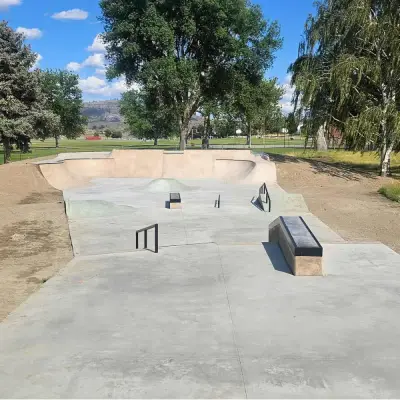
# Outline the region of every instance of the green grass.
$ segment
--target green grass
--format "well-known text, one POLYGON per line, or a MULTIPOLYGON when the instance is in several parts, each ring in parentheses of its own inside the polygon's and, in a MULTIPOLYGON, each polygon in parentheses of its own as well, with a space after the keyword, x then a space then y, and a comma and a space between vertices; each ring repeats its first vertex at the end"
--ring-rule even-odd
POLYGON ((380 188, 378 192, 386 197, 391 200, 396 202, 400 202, 400 184, 398 183, 392 183, 394 184, 389 184, 384 186, 380 188))
MULTIPOLYGON (((294 145, 304 145, 304 139, 298 138, 297 137, 290 140, 289 137, 284 138, 284 136, 275 136, 263 138, 252 137, 252 145, 282 145, 282 146, 286 144, 287 146, 294 145)), ((246 138, 239 137, 241 138, 220 138, 210 139, 210 144, 227 145, 246 145, 246 138)), ((189 148, 192 142, 196 145, 201 145, 201 139, 194 139, 193 141, 191 140, 188 141, 189 148)))
MULTIPOLYGON (((168 140, 162 139, 158 141, 158 146, 154 146, 152 141, 126 140, 107 140, 91 141, 79 139, 77 140, 60 140, 60 148, 55 148, 55 144, 53 139, 49 139, 44 141, 32 141, 31 153, 22 154, 19 150, 13 151, 11 155, 11 161, 19 161, 27 159, 42 157, 54 156, 60 153, 67 152, 111 151, 114 149, 130 149, 134 148, 145 149, 179 149, 179 140, 168 140)), ((304 140, 298 139, 285 141, 283 137, 275 137, 266 139, 253 138, 253 144, 262 144, 266 146, 271 145, 293 145, 304 144, 304 140)), ((246 144, 246 138, 227 138, 225 139, 211 139, 210 144, 228 145, 239 144, 246 144)), ((189 149, 193 147, 199 148, 201 145, 201 139, 196 139, 192 141, 190 139, 187 146, 189 149)), ((3 164, 3 148, 0 146, 0 164, 3 164)))

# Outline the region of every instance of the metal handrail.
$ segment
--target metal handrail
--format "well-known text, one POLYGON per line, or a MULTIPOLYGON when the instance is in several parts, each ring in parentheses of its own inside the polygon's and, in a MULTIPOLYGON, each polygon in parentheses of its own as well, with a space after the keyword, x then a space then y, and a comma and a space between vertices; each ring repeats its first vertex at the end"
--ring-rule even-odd
POLYGON ((147 249, 147 234, 148 230, 155 228, 155 253, 158 253, 159 248, 158 239, 158 224, 154 224, 154 225, 149 226, 136 231, 136 249, 140 248, 139 247, 139 233, 144 232, 144 249, 147 249))
POLYGON ((272 205, 271 198, 268 191, 266 183, 264 182, 262 186, 261 186, 259 190, 259 194, 266 194, 266 198, 268 201, 269 208, 269 212, 271 212, 271 207, 272 205))

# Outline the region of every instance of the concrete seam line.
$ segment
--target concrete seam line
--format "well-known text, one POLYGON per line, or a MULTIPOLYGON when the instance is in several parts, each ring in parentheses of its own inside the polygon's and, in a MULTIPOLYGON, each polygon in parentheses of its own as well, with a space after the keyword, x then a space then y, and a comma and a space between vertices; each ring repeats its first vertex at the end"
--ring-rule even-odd
POLYGON ((216 243, 218 254, 224 285, 225 292, 227 300, 229 312, 230 317, 232 326, 232 336, 237 355, 238 360, 240 368, 242 380, 245 396, 246 400, 248 398, 243 367, 239 350, 237 345, 236 338, 235 327, 233 319, 231 307, 229 298, 228 291, 226 284, 225 274, 224 270, 221 256, 220 252, 219 245, 216 243))

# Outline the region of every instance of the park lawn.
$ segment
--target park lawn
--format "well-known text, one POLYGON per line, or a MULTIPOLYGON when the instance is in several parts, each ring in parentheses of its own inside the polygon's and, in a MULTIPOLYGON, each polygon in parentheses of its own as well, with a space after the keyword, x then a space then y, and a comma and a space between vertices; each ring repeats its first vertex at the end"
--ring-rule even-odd
MULTIPOLYGON (((296 137, 291 140, 288 136, 275 136, 270 137, 260 138, 256 137, 252 137, 252 144, 255 145, 286 145, 288 146, 293 145, 304 145, 304 138, 296 137)), ((246 137, 237 137, 235 138, 216 138, 210 139, 209 143, 212 145, 246 145, 246 137)), ((189 147, 193 143, 196 145, 201 145, 201 139, 197 139, 191 140, 189 138, 188 145, 189 147)))
MULTIPOLYGON (((11 155, 11 162, 34 158, 54 156, 60 153, 73 152, 92 152, 111 151, 114 149, 149 148, 170 149, 172 150, 177 148, 177 144, 174 142, 166 140, 160 140, 159 144, 156 148, 152 142, 147 142, 132 140, 106 140, 92 141, 77 139, 79 140, 61 140, 59 148, 55 147, 54 140, 49 139, 44 141, 32 141, 31 152, 23 154, 18 150, 14 150, 11 155)), ((0 164, 3 164, 4 158, 3 148, 0 146, 0 164)))
MULTIPOLYGON (((32 141, 31 152, 24 154, 17 150, 14 150, 11 155, 11 162, 18 161, 27 159, 43 157, 54 156, 60 153, 71 152, 92 152, 111 151, 114 149, 130 149, 134 148, 145 149, 160 149, 179 150, 179 139, 173 140, 159 139, 158 146, 154 146, 153 141, 107 139, 96 141, 85 140, 81 139, 73 140, 60 140, 60 148, 55 148, 54 139, 47 139, 44 141, 32 141)), ((263 139, 253 138, 253 144, 263 144, 268 147, 268 145, 299 145, 304 144, 304 140, 300 139, 291 140, 277 137, 263 139)), ((246 138, 230 138, 216 139, 210 139, 210 144, 230 145, 237 144, 246 144, 246 138)), ((188 148, 201 146, 201 139, 188 140, 188 148)), ((0 146, 0 164, 3 164, 3 148, 0 146)))

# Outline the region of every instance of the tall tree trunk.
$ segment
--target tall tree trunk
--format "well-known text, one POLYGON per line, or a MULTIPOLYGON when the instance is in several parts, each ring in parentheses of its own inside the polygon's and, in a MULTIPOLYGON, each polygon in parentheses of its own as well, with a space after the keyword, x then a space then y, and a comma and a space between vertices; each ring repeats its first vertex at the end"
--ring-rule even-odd
POLYGON ((247 134, 246 145, 249 145, 247 146, 251 147, 251 124, 252 123, 248 122, 247 129, 247 134))
POLYGON ((4 156, 4 164, 9 163, 11 158, 11 142, 9 137, 7 137, 3 136, 3 140, 4 156))
POLYGON ((321 151, 327 151, 328 149, 328 148, 325 136, 325 125, 321 125, 318 130, 317 135, 316 142, 316 150, 321 151))
POLYGON ((30 139, 26 137, 25 136, 22 143, 22 147, 21 151, 24 153, 29 153, 30 151, 30 139))
POLYGON ((158 144, 158 136, 155 136, 154 139, 154 146, 157 146, 158 144))
POLYGON ((384 177, 388 176, 390 173, 390 159, 391 153, 393 149, 393 144, 392 144, 388 146, 385 145, 382 150, 381 153, 381 159, 380 166, 381 170, 380 174, 383 178, 384 177))
POLYGON ((180 150, 185 150, 187 138, 188 138, 189 130, 189 126, 188 128, 189 123, 188 119, 187 121, 183 121, 180 125, 180 150))
POLYGON ((59 148, 59 136, 57 135, 55 135, 55 140, 56 148, 59 148))

